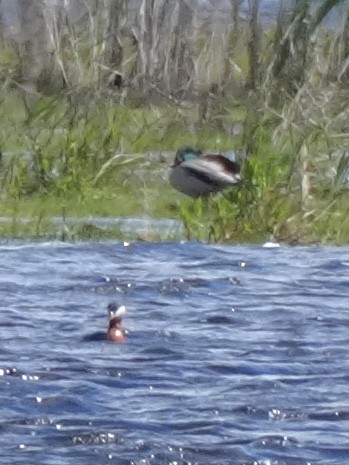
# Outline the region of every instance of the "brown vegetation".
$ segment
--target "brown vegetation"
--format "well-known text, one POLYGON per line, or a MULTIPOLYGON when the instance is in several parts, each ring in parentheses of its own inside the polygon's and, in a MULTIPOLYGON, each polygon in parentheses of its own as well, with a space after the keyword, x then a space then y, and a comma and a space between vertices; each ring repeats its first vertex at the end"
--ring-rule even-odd
POLYGON ((294 95, 311 75, 314 79, 346 85, 349 78, 349 11, 341 0, 323 0, 314 12, 310 0, 299 0, 287 8, 281 0, 274 25, 261 23, 260 0, 251 0, 246 20, 241 18, 241 1, 232 0, 230 11, 225 3, 217 2, 208 9, 193 0, 142 0, 131 2, 124 0, 91 0, 71 3, 57 1, 55 7, 49 7, 41 0, 18 0, 19 16, 10 26, 0 22, 2 41, 15 47, 19 58, 12 83, 27 83, 38 92, 51 92, 65 89, 73 92, 81 87, 100 92, 111 85, 144 95, 149 93, 177 99, 200 97, 201 92, 216 94, 227 93, 233 86, 241 91, 241 80, 246 90, 261 91, 264 98, 273 101, 281 90, 294 95), (342 8, 342 23, 333 29, 323 26, 323 21, 335 7, 342 8), (249 63, 243 63, 245 55, 249 63))

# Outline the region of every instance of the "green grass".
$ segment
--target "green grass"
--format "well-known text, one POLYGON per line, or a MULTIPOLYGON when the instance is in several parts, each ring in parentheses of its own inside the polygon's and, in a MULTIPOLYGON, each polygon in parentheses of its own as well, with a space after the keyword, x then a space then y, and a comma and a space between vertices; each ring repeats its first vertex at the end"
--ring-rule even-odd
MULTIPOLYGON (((137 216, 162 217, 182 219, 186 229, 186 236, 193 239, 232 242, 257 242, 267 239, 270 234, 288 242, 303 242, 346 243, 348 239, 348 201, 344 187, 323 180, 329 165, 318 165, 313 171, 314 198, 305 209, 300 200, 299 147, 305 144, 315 161, 318 150, 325 150, 329 143, 326 135, 303 132, 276 144, 271 140, 279 119, 269 113, 260 118, 240 104, 222 113, 220 109, 207 125, 199 121, 197 106, 186 109, 168 105, 135 108, 130 105, 120 106, 104 100, 73 105, 66 100, 52 96, 43 98, 28 113, 16 91, 3 95, 0 116, 0 151, 31 152, 34 157, 29 161, 19 155, 12 163, 3 161, 0 172, 0 215, 10 218, 10 222, 0 224, 0 235, 8 237, 57 237, 50 222, 51 217, 137 216), (222 151, 242 148, 247 144, 252 152, 243 169, 243 184, 207 201, 194 201, 177 192, 169 185, 168 175, 174 151, 180 146, 193 145, 209 151, 222 151), (233 136, 224 130, 223 120, 226 124, 245 122, 245 132, 240 136, 233 136), (21 222, 22 218, 29 219, 28 223, 21 222)), ((120 230, 105 231, 88 224, 59 232, 59 238, 121 238, 120 230)), ((150 234, 152 239, 159 239, 158 235, 150 234)))

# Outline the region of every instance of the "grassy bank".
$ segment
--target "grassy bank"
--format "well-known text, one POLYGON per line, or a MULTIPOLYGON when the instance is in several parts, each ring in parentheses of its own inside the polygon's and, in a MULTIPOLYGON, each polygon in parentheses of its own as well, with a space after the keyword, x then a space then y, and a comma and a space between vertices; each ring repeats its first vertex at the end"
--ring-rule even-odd
MULTIPOLYGON (((231 17, 218 30, 186 9, 186 2, 180 2, 183 15, 164 7, 166 2, 146 2, 148 7, 137 16, 128 15, 127 9, 110 9, 115 1, 73 23, 69 10, 51 10, 42 16, 42 2, 32 2, 33 9, 21 9, 21 25, 29 42, 23 44, 21 36, 7 41, 5 35, 0 45, 0 218, 0 236, 57 237, 50 218, 59 217, 64 227, 57 235, 62 238, 90 238, 121 237, 125 235, 119 228, 104 230, 87 223, 67 227, 65 219, 71 217, 123 217, 173 218, 183 222, 186 238, 227 242, 261 242, 271 236, 290 243, 315 243, 344 244, 349 240, 348 189, 349 157, 349 10, 342 5, 342 18, 336 30, 323 27, 323 20, 340 2, 323 0, 314 10, 309 2, 299 2, 285 10, 281 1, 276 25, 268 27, 261 25, 257 2, 252 2, 247 21, 240 21, 237 1, 231 17), (169 185, 168 176, 175 150, 188 145, 214 152, 237 150, 241 157, 243 183, 208 200, 192 200, 177 192, 169 185), (171 28, 164 28, 164 16, 171 19, 171 28), (152 30, 152 34, 143 34, 145 26, 152 30), (34 19, 38 21, 37 27, 31 26, 34 19), (56 21, 55 35, 51 25, 56 21)), ((160 239, 150 231, 144 239, 160 239)))
MULTIPOLYGON (((340 244, 348 242, 348 198, 345 180, 347 155, 344 138, 328 138, 325 132, 311 130, 304 125, 283 132, 279 120, 271 113, 258 120, 258 128, 252 128, 247 109, 238 108, 217 117, 208 123, 199 123, 198 108, 194 104, 186 108, 166 105, 137 108, 116 105, 102 100, 91 105, 73 107, 63 99, 48 98, 40 100, 28 115, 19 98, 13 93, 3 99, 0 118, 2 122, 0 141, 3 153, 1 167, 1 195, 0 216, 10 218, 0 225, 0 235, 7 236, 53 237, 54 233, 50 221, 51 217, 136 216, 176 218, 184 222, 186 238, 205 240, 235 242, 257 242, 267 239, 271 233, 279 240, 295 243, 312 243, 316 242, 340 244), (251 145, 251 152, 243 162, 243 184, 205 201, 194 201, 173 190, 168 181, 168 175, 174 152, 181 145, 195 145, 207 150, 217 151, 244 149, 247 136, 251 145), (233 136, 229 128, 241 121, 244 125, 244 132, 233 136)), ((119 229, 104 231, 94 227, 80 225, 61 234, 61 238, 98 238, 123 237, 119 229)), ((159 235, 150 233, 146 239, 159 239, 159 235)))
MULTIPOLYGON (((140 109, 130 106, 119 106, 102 100, 91 106, 90 102, 85 106, 80 103, 73 109, 70 102, 56 98, 45 98, 39 101, 29 114, 17 94, 13 92, 3 98, 0 117, 2 122, 0 144, 3 152, 1 166, 1 195, 0 216, 7 217, 11 220, 0 225, 0 233, 4 236, 51 234, 49 217, 116 216, 146 216, 156 218, 180 218, 180 208, 184 205, 190 205, 191 201, 173 190, 168 183, 168 175, 174 152, 180 145, 197 145, 200 140, 206 148, 224 150, 231 148, 235 141, 223 131, 198 125, 192 130, 197 120, 197 109, 193 106, 185 110, 167 106, 156 107, 149 105, 140 109), (23 224, 21 218, 32 220, 23 224)), ((121 237, 119 231, 108 231, 107 236, 121 237)), ((95 229, 95 234, 105 235, 95 229)))

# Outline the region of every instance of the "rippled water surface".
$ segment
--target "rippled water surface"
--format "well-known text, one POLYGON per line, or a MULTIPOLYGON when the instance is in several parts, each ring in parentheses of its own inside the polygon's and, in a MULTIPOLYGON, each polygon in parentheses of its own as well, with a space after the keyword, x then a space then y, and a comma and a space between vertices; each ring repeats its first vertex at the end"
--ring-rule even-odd
POLYGON ((0 349, 0 464, 6 464, 225 464, 349 464, 348 348, 348 296, 349 248, 287 247, 268 249, 256 246, 215 246, 191 243, 152 244, 143 242, 127 244, 114 243, 55 243, 28 244, 10 243, 0 245, 1 334, 0 349), (131 334, 125 344, 115 345, 93 335, 106 329, 106 305, 113 300, 126 304, 128 311, 124 323, 131 334))

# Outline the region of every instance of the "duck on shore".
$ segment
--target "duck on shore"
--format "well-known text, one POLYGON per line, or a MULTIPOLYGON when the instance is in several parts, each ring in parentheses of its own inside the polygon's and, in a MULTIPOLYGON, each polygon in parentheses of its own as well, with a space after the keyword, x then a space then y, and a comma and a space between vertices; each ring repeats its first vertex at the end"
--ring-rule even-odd
POLYGON ((203 153, 201 150, 190 147, 186 147, 178 150, 176 154, 170 175, 170 182, 175 189, 193 198, 204 197, 212 193, 216 193, 236 184, 241 181, 240 170, 240 166, 235 160, 235 153, 231 152, 225 155, 221 154, 213 154, 203 153))

